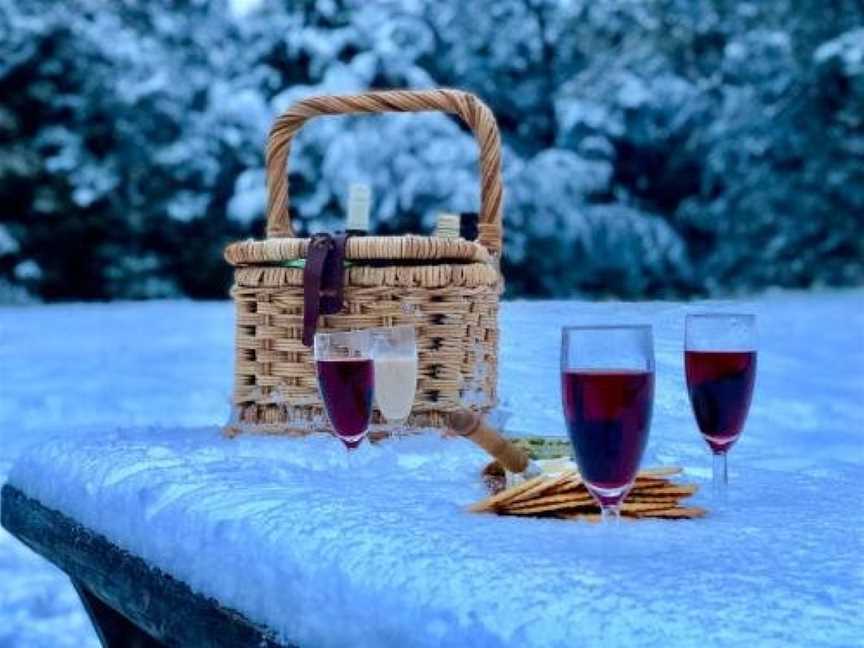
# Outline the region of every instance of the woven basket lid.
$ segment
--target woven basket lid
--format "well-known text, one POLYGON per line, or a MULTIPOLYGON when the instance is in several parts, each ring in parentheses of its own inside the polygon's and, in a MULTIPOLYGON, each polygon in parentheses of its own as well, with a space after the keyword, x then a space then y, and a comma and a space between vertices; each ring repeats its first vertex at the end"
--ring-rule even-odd
POLYGON ((478 237, 476 241, 412 235, 352 237, 347 242, 346 257, 351 260, 443 262, 496 262, 501 250, 502 236, 501 216, 503 191, 501 176, 500 136, 494 116, 488 107, 472 94, 456 90, 439 89, 412 91, 376 91, 356 95, 312 97, 294 104, 277 119, 269 135, 266 156, 268 197, 267 212, 267 240, 250 240, 233 243, 225 249, 225 259, 233 265, 271 264, 305 258, 310 239, 295 237, 290 218, 287 165, 292 139, 308 120, 317 116, 365 113, 438 111, 458 115, 471 129, 478 144, 481 188, 481 201, 478 219, 478 237))
MULTIPOLYGON (((458 239, 409 235, 397 236, 349 237, 346 247, 346 258, 352 260, 384 261, 391 260, 470 262, 491 262, 492 258, 488 250, 478 242, 458 239)), ((237 266, 260 264, 269 264, 306 258, 310 238, 276 238, 261 241, 249 240, 230 244, 225 250, 225 258, 231 264, 237 266)))

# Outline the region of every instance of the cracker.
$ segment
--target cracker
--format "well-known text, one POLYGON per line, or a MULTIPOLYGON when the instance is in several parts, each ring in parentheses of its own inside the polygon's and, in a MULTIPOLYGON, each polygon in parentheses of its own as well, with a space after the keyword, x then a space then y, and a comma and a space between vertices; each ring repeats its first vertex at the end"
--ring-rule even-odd
POLYGON ((651 486, 668 484, 672 484, 673 482, 665 477, 646 475, 648 476, 638 475, 633 482, 637 486, 651 486))
POLYGON ((687 497, 697 493, 698 487, 694 484, 668 484, 670 485, 646 487, 639 490, 639 495, 672 495, 680 497, 687 497))
POLYGON ((646 468, 638 472, 638 476, 646 477, 647 476, 668 476, 680 474, 683 470, 683 468, 676 466, 665 466, 661 467, 646 468))
MULTIPOLYGON (((562 519, 573 520, 578 521, 582 521, 594 524, 602 522, 602 513, 596 512, 577 512, 556 516, 562 519)), ((640 519, 633 516, 622 516, 621 519, 622 523, 630 523, 640 519)))
MULTIPOLYGON (((622 520, 631 521, 642 519, 692 519, 702 517, 707 513, 704 509, 697 507, 672 507, 660 509, 638 511, 640 512, 624 510, 622 506, 622 520)), ((585 521, 593 523, 602 521, 602 514, 594 511, 586 510, 584 511, 569 511, 565 513, 561 513, 555 516, 563 519, 585 521)))
MULTIPOLYGON (((593 499, 588 500, 563 499, 560 501, 539 503, 529 502, 519 506, 512 506, 500 511, 505 514, 526 515, 559 511, 569 511, 573 509, 587 509, 583 512, 597 512, 598 506, 593 499)), ((629 515, 636 516, 640 514, 649 514, 654 511, 666 511, 674 509, 674 503, 664 502, 654 503, 632 502, 623 502, 620 508, 622 515, 629 515)))
POLYGON ((592 511, 575 511, 557 515, 560 519, 585 521, 595 523, 602 520, 602 514, 592 511))
POLYGON ((563 472, 559 475, 539 482, 535 484, 530 488, 517 493, 516 496, 507 500, 508 503, 519 502, 529 500, 537 497, 542 494, 553 490, 561 486, 573 478, 575 472, 571 470, 563 472))
POLYGON ((656 509, 648 512, 643 515, 637 514, 637 517, 648 517, 666 519, 690 519, 702 517, 706 514, 706 510, 699 507, 672 507, 663 509, 656 509))
POLYGON ((499 512, 504 515, 522 515, 531 516, 546 513, 577 509, 584 509, 589 510, 596 509, 596 505, 592 502, 586 502, 582 503, 576 502, 564 502, 557 503, 527 506, 512 508, 500 509, 499 512))
POLYGON ((557 488, 547 492, 545 495, 567 495, 572 497, 576 496, 581 497, 590 497, 590 492, 583 485, 578 486, 566 486, 562 488, 557 488))
POLYGON ((544 481, 552 481, 547 475, 540 475, 504 490, 490 497, 470 505, 469 510, 473 512, 480 512, 489 511, 493 509, 497 506, 509 501, 520 494, 534 487, 544 481))
POLYGON ((569 479, 554 487, 548 492, 557 494, 562 493, 582 492, 587 493, 587 488, 577 474, 573 474, 569 479))
MULTIPOLYGON (((477 512, 494 511, 504 515, 536 516, 551 515, 558 518, 594 521, 601 519, 598 506, 576 470, 567 470, 557 475, 544 474, 507 489, 472 505, 469 510, 477 512)), ((687 519, 704 516, 705 512, 702 508, 680 506, 680 500, 695 494, 699 488, 693 484, 682 484, 672 481, 669 476, 680 474, 684 470, 676 465, 644 469, 636 476, 632 489, 620 507, 621 515, 630 518, 687 519)))
POLYGON ((505 507, 509 510, 552 504, 563 504, 567 503, 580 504, 589 504, 594 502, 593 498, 589 495, 572 494, 566 493, 564 494, 547 495, 542 497, 534 498, 530 500, 510 503, 505 507))
POLYGON ((587 512, 585 513, 578 513, 568 517, 571 519, 577 519, 595 523, 602 521, 602 514, 594 512, 587 512))
POLYGON ((634 502, 651 504, 666 503, 672 506, 677 505, 682 498, 675 496, 642 496, 637 494, 635 495, 631 494, 627 499, 628 502, 634 502))
POLYGON ((635 514, 638 513, 671 508, 667 502, 640 502, 627 500, 620 505, 620 510, 622 514, 629 513, 635 514))

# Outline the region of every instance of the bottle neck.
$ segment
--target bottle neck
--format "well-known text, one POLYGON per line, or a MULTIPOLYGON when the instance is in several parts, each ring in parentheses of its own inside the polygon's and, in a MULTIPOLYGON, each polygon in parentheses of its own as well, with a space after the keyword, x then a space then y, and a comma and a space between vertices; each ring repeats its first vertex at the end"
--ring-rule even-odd
POLYGON ((346 231, 351 234, 360 236, 368 234, 369 230, 369 218, 371 198, 371 191, 369 185, 357 183, 350 185, 346 223, 346 231))
POLYGON ((460 217, 458 214, 442 213, 438 215, 436 227, 434 235, 441 238, 459 238, 460 234, 460 217))

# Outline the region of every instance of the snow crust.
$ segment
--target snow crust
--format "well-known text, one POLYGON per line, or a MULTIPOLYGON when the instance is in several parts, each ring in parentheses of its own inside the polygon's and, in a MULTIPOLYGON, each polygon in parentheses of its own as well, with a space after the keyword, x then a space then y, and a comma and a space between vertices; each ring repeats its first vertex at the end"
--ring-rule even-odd
POLYGON ((685 646, 698 637, 728 644, 779 642, 852 644, 861 636, 864 625, 854 611, 864 594, 860 570, 861 542, 861 512, 835 505, 836 491, 851 493, 858 486, 851 472, 839 471, 822 480, 792 473, 738 468, 729 508, 700 521, 624 523, 616 537, 589 523, 508 519, 468 514, 463 507, 484 495, 477 473, 485 458, 464 440, 444 441, 435 435, 364 449, 349 459, 337 440, 324 436, 302 440, 264 438, 220 439, 217 428, 119 432, 86 440, 56 441, 27 453, 14 467, 9 481, 49 506, 65 512, 157 567, 302 645, 535 646, 624 645, 633 640, 685 646))
MULTIPOLYGON (((694 502, 713 510, 704 521, 625 523, 614 537, 587 523, 508 519, 467 514, 463 507, 484 494, 477 473, 485 457, 462 440, 443 441, 434 435, 363 449, 349 461, 339 443, 325 436, 299 440, 260 438, 222 439, 215 424, 227 420, 230 383, 231 312, 228 304, 170 303, 0 310, 0 360, 16 380, 4 380, 0 400, 0 478, 15 459, 8 481, 49 506, 63 511, 151 563, 302 645, 418 645, 537 646, 652 643, 673 645, 855 645, 864 634, 864 622, 856 610, 864 596, 861 485, 864 469, 864 320, 861 290, 821 294, 776 294, 733 306, 760 316, 760 357, 754 405, 745 433, 730 457, 732 488, 729 504, 720 510, 701 493, 694 502)), ((557 382, 558 327, 565 323, 645 321, 655 323, 658 380, 654 422, 645 464, 680 463, 689 479, 705 485, 711 462, 694 426, 683 387, 681 351, 684 312, 733 304, 707 304, 505 303, 502 314, 501 419, 511 433, 562 434, 557 382)), ((79 645, 95 641, 61 576, 5 534, 0 537, 0 644, 4 646, 79 645)))

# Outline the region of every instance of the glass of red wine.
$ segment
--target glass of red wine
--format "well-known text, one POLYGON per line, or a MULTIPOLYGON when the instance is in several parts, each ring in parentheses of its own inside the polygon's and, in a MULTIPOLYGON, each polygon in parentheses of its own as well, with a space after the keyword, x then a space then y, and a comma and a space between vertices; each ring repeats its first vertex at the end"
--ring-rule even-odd
POLYGON ((317 333, 313 341, 318 383, 327 414, 336 436, 351 450, 359 446, 366 434, 371 417, 374 387, 374 367, 371 353, 372 339, 369 331, 353 331, 351 332, 317 333))
POLYGON ((608 326, 566 327, 562 329, 561 374, 563 409, 569 436, 582 479, 601 508, 604 523, 616 522, 620 517, 620 505, 632 487, 647 443, 652 415, 654 390, 654 361, 652 328, 647 325, 631 326, 608 326))
POLYGON ((715 495, 724 496, 728 485, 727 454, 741 434, 751 403, 757 363, 756 340, 756 317, 751 314, 691 314, 686 317, 685 336, 685 371, 689 397, 699 429, 713 454, 713 479, 715 495))

